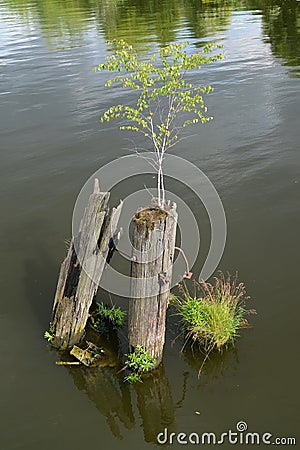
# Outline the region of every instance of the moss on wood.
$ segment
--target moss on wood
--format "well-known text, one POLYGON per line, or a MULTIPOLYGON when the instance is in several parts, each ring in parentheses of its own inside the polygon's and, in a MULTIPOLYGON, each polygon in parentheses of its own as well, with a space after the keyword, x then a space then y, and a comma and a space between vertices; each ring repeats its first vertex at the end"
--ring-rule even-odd
POLYGON ((149 230, 153 230, 155 226, 156 223, 160 222, 165 220, 168 214, 167 212, 159 208, 149 207, 148 207, 137 212, 133 220, 135 221, 139 228, 140 227, 145 228, 149 230))

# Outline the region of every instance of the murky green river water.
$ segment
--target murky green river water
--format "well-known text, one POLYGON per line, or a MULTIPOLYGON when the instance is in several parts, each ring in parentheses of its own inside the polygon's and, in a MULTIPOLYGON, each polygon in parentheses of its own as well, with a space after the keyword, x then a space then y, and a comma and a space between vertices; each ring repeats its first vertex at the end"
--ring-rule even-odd
MULTIPOLYGON (((148 448, 155 446, 156 435, 166 427, 177 432, 225 432, 236 427, 238 421, 247 421, 249 431, 296 437, 299 429, 299 262, 300 188, 299 119, 300 3, 295 0, 240 1, 154 0, 0 0, 0 112, 1 142, 0 146, 1 200, 1 303, 0 448, 4 450, 20 449, 33 450, 148 448), (174 154, 183 156, 203 170, 215 185, 223 202, 228 222, 228 238, 220 269, 238 272, 252 298, 250 306, 257 309, 258 315, 252 318, 253 328, 242 332, 235 348, 213 357, 207 364, 200 380, 196 376, 202 360, 187 353, 180 356, 182 341, 171 343, 176 334, 175 318, 170 316, 163 367, 153 378, 136 388, 125 386, 109 372, 97 373, 56 366, 57 354, 46 345, 43 334, 48 325, 59 266, 64 256, 64 239, 70 236, 72 210, 77 196, 86 179, 101 166, 128 152, 128 142, 115 124, 99 125, 99 113, 124 94, 103 88, 106 75, 93 73, 93 66, 104 60, 109 50, 105 42, 112 38, 125 38, 146 53, 170 42, 189 39, 192 48, 212 39, 224 44, 226 59, 204 70, 200 75, 216 88, 207 101, 215 120, 196 130, 196 135, 174 147, 174 154)), ((189 191, 179 185, 176 191, 201 219, 201 209, 189 191)), ((209 225, 203 217, 203 255, 208 249, 209 225)), ((135 191, 137 180, 128 180, 125 192, 135 191)), ((200 273, 201 255, 193 268, 195 274, 200 273)), ((126 309, 128 301, 117 297, 116 302, 126 309)), ((125 349, 124 332, 118 337, 125 349)))

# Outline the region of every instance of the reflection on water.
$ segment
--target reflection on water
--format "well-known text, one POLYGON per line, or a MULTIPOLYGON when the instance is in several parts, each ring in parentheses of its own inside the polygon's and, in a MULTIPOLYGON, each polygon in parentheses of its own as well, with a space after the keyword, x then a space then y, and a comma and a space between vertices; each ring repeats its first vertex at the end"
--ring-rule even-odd
MULTIPOLYGON (((122 438, 121 424, 128 430, 134 427, 135 423, 132 406, 130 390, 128 386, 123 382, 122 375, 115 377, 115 373, 121 368, 118 356, 119 348, 119 340, 116 332, 106 333, 99 334, 89 327, 86 339, 91 339, 95 344, 104 350, 104 355, 102 359, 102 367, 66 367, 72 377, 77 388, 85 392, 89 398, 95 405, 98 411, 106 418, 108 426, 115 437, 122 438)), ((65 360, 64 355, 61 360, 65 360)))
POLYGON ((299 1, 291 0, 271 0, 267 1, 261 0, 250 0, 247 4, 251 9, 253 8, 261 10, 262 14, 263 31, 265 35, 265 41, 270 43, 272 51, 274 55, 283 59, 286 65, 291 66, 299 66, 295 71, 299 72, 300 58, 300 6, 299 1))
POLYGON ((184 359, 188 364, 198 375, 202 382, 206 383, 208 378, 210 384, 212 380, 217 379, 225 375, 226 370, 230 369, 234 371, 236 368, 239 362, 237 349, 233 346, 228 347, 227 349, 221 352, 217 351, 211 352, 208 359, 205 360, 205 355, 200 350, 198 346, 196 345, 191 346, 187 345, 183 354, 184 359), (201 369, 201 373, 199 374, 200 369, 201 369))
MULTIPOLYGON (((116 331, 112 330, 100 334, 88 327, 86 339, 91 340, 98 346, 104 349, 104 353, 102 367, 66 367, 78 389, 84 392, 95 405, 98 411, 106 418, 108 426, 115 437, 121 439, 124 434, 124 429, 129 430, 135 427, 139 422, 141 416, 145 442, 155 442, 157 434, 166 427, 172 432, 175 428, 175 415, 171 389, 163 364, 150 374, 145 375, 142 383, 138 383, 132 386, 124 382, 124 372, 120 372, 122 366, 118 357, 121 344, 116 331), (133 412, 137 410, 134 407, 135 397, 139 416, 135 417, 133 412)), ((185 396, 186 383, 184 383, 182 396, 181 407, 185 396)), ((62 355, 61 360, 69 359, 69 355, 62 355)))
POLYGON ((189 31, 189 35, 196 39, 214 36, 218 33, 225 31, 230 22, 234 7, 237 2, 230 1, 202 2, 197 0, 191 0, 187 2, 185 10, 185 20, 186 26, 189 31))
POLYGON ((120 424, 121 424, 128 430, 134 427, 135 423, 132 406, 130 387, 125 384, 122 379, 114 377, 109 373, 108 369, 100 368, 83 368, 68 368, 69 372, 73 378, 77 388, 85 392, 89 398, 95 405, 97 409, 102 415, 106 417, 107 423, 113 435, 119 439, 123 437, 120 424))
POLYGON ((174 408, 170 386, 162 364, 153 373, 144 377, 143 384, 137 383, 134 387, 124 383, 122 375, 116 376, 111 370, 102 368, 93 368, 79 367, 67 369, 72 377, 77 388, 85 392, 88 397, 95 405, 98 411, 106 418, 108 426, 115 437, 121 439, 124 435, 124 429, 129 430, 137 426, 141 417, 145 442, 156 442, 157 435, 165 426, 171 431, 175 430, 174 408), (138 416, 134 417, 134 408, 133 403, 137 397, 138 416))
POLYGON ((139 413, 142 420, 144 435, 145 442, 157 442, 156 437, 166 426, 170 432, 174 431, 175 427, 174 407, 173 402, 172 395, 168 379, 163 366, 162 363, 153 373, 146 377, 142 385, 138 383, 135 387, 135 390, 137 394, 137 401, 139 413))
MULTIPOLYGON (((88 368, 83 366, 77 367, 66 367, 78 389, 84 392, 94 404, 99 412, 105 417, 110 430, 116 438, 122 439, 126 430, 130 430, 138 426, 140 419, 145 441, 156 443, 158 434, 167 427, 169 433, 177 430, 176 417, 177 411, 184 406, 189 384, 189 376, 195 379, 205 356, 196 345, 191 346, 187 345, 181 355, 191 369, 191 374, 187 371, 179 374, 180 388, 173 394, 163 363, 154 371, 143 376, 143 383, 138 383, 131 385, 123 382, 123 372, 118 373, 122 365, 115 363, 118 357, 119 343, 116 332, 103 335, 90 331, 90 338, 105 350, 104 354, 112 354, 113 368, 103 367, 88 368)), ((223 377, 229 369, 234 372, 239 361, 237 349, 232 346, 223 352, 212 352, 202 371, 201 378, 201 386, 212 385, 214 381, 223 377)))
POLYGON ((299 1, 291 0, 283 1, 279 0, 249 0, 245 1, 231 0, 217 0, 213 1, 197 0, 187 0, 183 3, 179 0, 151 0, 147 1, 139 0, 105 0, 101 1, 91 0, 2 0, 2 4, 8 8, 8 12, 1 15, 3 19, 9 21, 15 16, 21 18, 22 23, 26 25, 29 33, 33 21, 41 27, 45 39, 56 49, 81 46, 81 39, 96 29, 100 35, 104 35, 105 39, 123 38, 141 49, 148 49, 157 42, 161 45, 167 44, 174 40, 192 38, 197 40, 213 36, 224 31, 229 24, 233 13, 236 9, 253 10, 254 15, 261 11, 265 41, 270 43, 272 50, 276 56, 284 59, 286 65, 299 66, 300 56, 300 11, 299 1))
MULTIPOLYGON (((124 382, 124 372, 120 371, 122 365, 119 356, 120 349, 122 345, 115 330, 108 330, 101 334, 88 327, 86 339, 93 342, 104 350, 101 366, 88 368, 83 366, 77 367, 65 366, 78 389, 84 392, 95 405, 98 411, 105 417, 110 430, 117 439, 123 438, 124 430, 129 430, 135 427, 139 422, 141 416, 145 442, 156 442, 156 436, 165 427, 172 431, 175 427, 175 416, 172 395, 169 383, 163 364, 150 374, 143 376, 143 382, 132 386, 124 382), (134 407, 135 397, 139 416, 135 417, 136 408, 134 407)), ((61 354, 61 360, 70 360, 69 354, 61 354)), ((181 407, 185 396, 186 383, 184 383, 182 396, 181 407)))

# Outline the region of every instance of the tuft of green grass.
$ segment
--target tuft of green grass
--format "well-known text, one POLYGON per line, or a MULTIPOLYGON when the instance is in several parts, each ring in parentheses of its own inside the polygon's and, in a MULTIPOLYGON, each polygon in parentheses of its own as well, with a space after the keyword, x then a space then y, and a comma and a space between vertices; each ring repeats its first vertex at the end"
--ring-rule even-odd
POLYGON ((255 313, 255 310, 245 310, 246 291, 243 283, 237 283, 237 277, 232 278, 228 273, 226 278, 221 271, 219 276, 214 278, 214 284, 204 282, 195 284, 198 295, 191 296, 188 291, 185 285, 180 285, 181 297, 174 298, 172 303, 175 307, 180 317, 187 339, 197 343, 207 354, 214 349, 220 350, 227 346, 232 345, 237 337, 239 329, 249 325, 244 315, 251 313, 255 313))
POLYGON ((94 328, 100 331, 102 322, 105 321, 109 322, 114 328, 118 328, 123 326, 124 320, 126 313, 125 311, 122 311, 120 307, 116 307, 115 305, 111 307, 107 306, 102 303, 98 303, 95 312, 93 313, 93 317, 92 324, 94 328))

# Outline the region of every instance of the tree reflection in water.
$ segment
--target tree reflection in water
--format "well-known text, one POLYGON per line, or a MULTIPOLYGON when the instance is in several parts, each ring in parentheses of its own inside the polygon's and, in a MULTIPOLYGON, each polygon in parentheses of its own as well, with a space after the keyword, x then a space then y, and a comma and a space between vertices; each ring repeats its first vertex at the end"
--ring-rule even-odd
POLYGON ((90 29, 97 28, 99 36, 104 34, 106 40, 123 38, 140 50, 151 50, 155 44, 164 45, 179 39, 198 39, 210 38, 217 39, 218 33, 224 32, 229 26, 233 13, 240 10, 262 15, 263 37, 265 41, 270 43, 272 51, 275 56, 283 59, 286 65, 299 66, 300 58, 300 3, 294 0, 187 0, 183 3, 179 0, 125 0, 121 1, 117 0, 67 0, 63 2, 55 0, 6 0, 5 5, 21 18, 22 22, 30 26, 33 22, 37 22, 49 44, 61 48, 69 48, 82 45, 85 35, 90 29))
POLYGON ((172 431, 175 427, 174 408, 171 391, 168 380, 162 364, 159 368, 145 378, 143 382, 133 386, 124 383, 122 376, 115 376, 115 370, 104 368, 73 367, 68 369, 72 377, 77 388, 85 392, 101 414, 106 417, 109 427, 114 436, 120 439, 123 437, 124 431, 132 429, 135 425, 139 418, 135 418, 133 412, 132 395, 134 391, 136 392, 138 409, 142 423, 145 441, 150 442, 156 442, 157 435, 165 427, 172 431))

